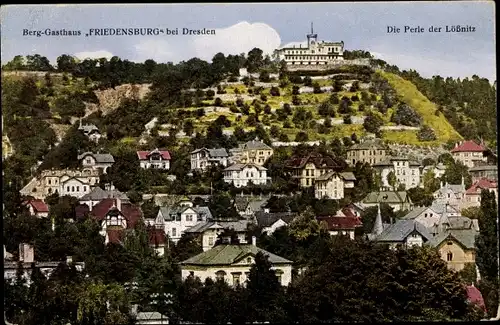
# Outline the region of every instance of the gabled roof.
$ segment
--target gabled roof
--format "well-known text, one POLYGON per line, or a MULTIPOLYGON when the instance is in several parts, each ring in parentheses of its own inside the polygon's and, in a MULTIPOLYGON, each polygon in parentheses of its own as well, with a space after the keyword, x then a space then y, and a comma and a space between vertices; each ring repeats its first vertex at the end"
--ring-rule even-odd
POLYGON ((241 171, 245 169, 246 168, 251 168, 253 167, 260 171, 267 171, 267 168, 264 167, 256 164, 254 163, 245 163, 247 164, 240 163, 236 163, 224 169, 224 171, 241 171))
POLYGON ((456 145, 451 151, 451 153, 460 152, 483 152, 487 149, 484 146, 480 145, 475 142, 471 140, 466 140, 468 141, 464 141, 461 143, 456 145))
POLYGON ((184 213, 186 210, 191 209, 193 210, 207 220, 212 218, 211 210, 207 207, 193 207, 176 205, 174 206, 168 206, 160 207, 160 211, 165 221, 172 221, 171 215, 178 215, 184 213))
POLYGON ((482 171, 496 171, 498 170, 498 166, 496 165, 489 165, 485 164, 487 165, 477 165, 473 167, 469 168, 469 172, 482 171))
POLYGON ((248 224, 251 223, 247 220, 240 220, 236 221, 203 221, 190 228, 186 229, 185 232, 190 233, 201 233, 208 229, 231 229, 237 232, 246 232, 248 224))
POLYGON ((170 160, 171 158, 169 151, 164 150, 160 150, 157 148, 151 151, 137 151, 137 153, 139 160, 146 160, 153 154, 160 154, 164 160, 170 160))
POLYGON ((199 148, 201 149, 197 149, 191 152, 192 155, 201 151, 206 151, 209 155, 211 157, 228 157, 228 154, 225 148, 215 148, 211 149, 203 148, 199 148))
POLYGON ((91 156, 95 159, 97 163, 113 163, 115 162, 113 156, 110 154, 101 154, 99 153, 95 154, 91 152, 86 152, 78 156, 78 160, 82 160, 83 159, 87 156, 91 156))
POLYGON ((317 221, 321 223, 323 221, 326 225, 328 231, 343 230, 352 230, 363 225, 360 219, 356 217, 330 216, 326 217, 316 217, 317 221))
POLYGON ((323 154, 313 152, 304 157, 304 156, 300 157, 298 156, 290 158, 285 164, 285 167, 290 168, 296 169, 300 169, 304 168, 307 164, 312 163, 317 168, 325 168, 332 169, 336 171, 344 170, 347 166, 345 160, 339 157, 335 157, 328 155, 321 155, 323 154))
POLYGON ((426 227, 417 221, 413 220, 398 220, 396 223, 391 225, 385 229, 380 235, 375 238, 376 241, 383 242, 401 242, 405 240, 409 235, 415 231, 419 233, 423 237, 427 240, 431 240, 432 236, 429 232, 426 227))
POLYGON ((268 213, 261 211, 259 211, 255 213, 255 217, 257 222, 257 225, 262 228, 271 226, 273 224, 277 221, 281 219, 282 220, 286 223, 289 224, 294 218, 298 216, 298 213, 292 212, 286 212, 268 213))
POLYGON ((362 202, 366 204, 373 203, 375 204, 379 202, 382 203, 402 203, 406 202, 410 200, 407 195, 406 191, 397 191, 399 192, 391 191, 381 191, 379 192, 371 192, 364 198, 362 202))
POLYGON ((188 259, 180 263, 182 265, 198 265, 213 266, 217 265, 226 266, 236 263, 243 258, 247 256, 254 256, 260 252, 267 256, 271 264, 292 264, 293 262, 264 250, 253 245, 245 244, 247 245, 218 245, 209 250, 188 259))
POLYGON ((244 150, 271 150, 272 148, 266 144, 260 141, 257 141, 253 140, 247 142, 242 145, 241 144, 241 149, 244 150))
POLYGON ((481 179, 477 181, 466 191, 466 195, 480 194, 482 189, 492 189, 497 188, 498 185, 497 182, 485 178, 481 178, 481 179))
POLYGON ((459 243, 463 247, 470 250, 475 248, 475 237, 479 234, 476 230, 472 228, 473 229, 455 229, 449 230, 435 236, 429 243, 431 246, 436 247, 443 243, 445 241, 450 240, 454 240, 459 243))
POLYGON ((416 167, 421 166, 421 164, 415 161, 411 160, 406 157, 389 157, 384 160, 377 163, 373 164, 374 167, 381 167, 390 166, 394 166, 394 161, 408 161, 410 166, 412 166, 416 167))
POLYGON ((150 227, 149 226, 147 230, 148 234, 149 244, 152 246, 160 245, 164 245, 166 243, 167 239, 165 232, 163 228, 150 227))
POLYGON ((326 181, 331 180, 334 175, 338 175, 338 177, 345 181, 356 181, 356 179, 353 173, 351 172, 343 172, 339 173, 334 171, 332 171, 323 174, 316 178, 316 181, 326 181))
POLYGON ((128 201, 129 199, 127 195, 126 194, 116 190, 104 190, 97 186, 92 189, 92 191, 86 194, 78 200, 81 201, 88 201, 90 200, 95 201, 99 201, 108 198, 119 198, 119 199, 128 201))
POLYGON ((407 220, 412 219, 414 219, 421 215, 423 212, 429 209, 433 211, 435 213, 439 215, 441 215, 445 213, 458 213, 458 210, 452 206, 447 204, 432 202, 434 203, 430 206, 426 207, 419 207, 415 208, 402 218, 407 220))
POLYGON ((88 205, 86 204, 80 204, 75 207, 75 214, 76 218, 82 218, 86 216, 90 211, 90 209, 88 205))
MULTIPOLYGON (((127 228, 134 228, 136 224, 142 216, 142 213, 139 207, 135 205, 128 202, 121 202, 121 209, 120 211, 127 221, 127 228)), ((105 199, 95 205, 90 213, 96 220, 100 222, 105 219, 107 214, 114 208, 116 208, 116 199, 105 199)))
POLYGON ((43 200, 39 199, 32 199, 25 202, 26 205, 31 205, 36 213, 47 213, 49 212, 49 208, 48 206, 43 200))

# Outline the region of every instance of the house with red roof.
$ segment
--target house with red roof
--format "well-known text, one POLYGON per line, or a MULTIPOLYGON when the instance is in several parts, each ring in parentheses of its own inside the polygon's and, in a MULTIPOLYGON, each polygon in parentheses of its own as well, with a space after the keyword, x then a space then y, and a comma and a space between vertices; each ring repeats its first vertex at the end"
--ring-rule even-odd
POLYGON ((171 157, 169 152, 165 150, 160 150, 157 148, 151 151, 137 151, 137 155, 140 163, 140 167, 146 169, 153 168, 157 169, 170 170, 170 163, 171 157))
POLYGON ((30 199, 32 200, 25 201, 24 204, 28 209, 30 213, 30 215, 35 216, 40 218, 44 218, 48 217, 49 211, 49 207, 43 200, 39 199, 30 199))
POLYGON ((104 199, 93 207, 91 211, 83 208, 79 209, 90 217, 96 220, 100 223, 102 229, 101 234, 106 237, 105 242, 119 243, 123 242, 126 230, 134 229, 138 222, 141 222, 142 216, 142 211, 139 207, 129 202, 122 202, 122 200, 118 198, 108 199, 104 199))
POLYGON ((345 207, 340 210, 333 216, 317 216, 316 218, 318 222, 323 224, 332 236, 339 235, 348 235, 350 239, 354 239, 355 235, 355 229, 363 225, 361 219, 356 212, 350 207, 345 207))
POLYGON ((470 140, 457 143, 454 148, 450 152, 454 159, 461 162, 470 169, 480 162, 487 162, 487 154, 486 156, 487 148, 483 145, 470 140))
POLYGON ((475 207, 479 207, 480 205, 481 193, 483 189, 493 191, 495 195, 497 203, 498 205, 498 185, 497 181, 492 180, 485 178, 481 178, 481 179, 472 184, 470 188, 466 190, 465 195, 465 202, 462 208, 475 207))

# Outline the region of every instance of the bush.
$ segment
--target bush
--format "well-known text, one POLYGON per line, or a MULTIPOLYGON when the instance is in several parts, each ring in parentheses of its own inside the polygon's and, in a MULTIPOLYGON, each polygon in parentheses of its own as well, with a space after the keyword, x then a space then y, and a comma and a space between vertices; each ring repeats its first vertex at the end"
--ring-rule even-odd
POLYGON ((304 142, 308 141, 308 136, 306 132, 302 131, 300 131, 300 132, 296 134, 295 141, 300 142, 304 142))
POLYGON ((298 84, 302 84, 303 82, 302 78, 299 75, 293 74, 289 76, 289 80, 291 83, 298 84))
POLYGON ((244 104, 240 109, 241 112, 245 115, 249 115, 250 110, 250 106, 248 104, 244 104))
POLYGON ((238 107, 242 107, 244 103, 243 99, 241 98, 237 98, 236 102, 236 106, 238 107))
POLYGON ((238 88, 235 88, 234 90, 234 94, 240 94, 240 92, 238 88))
POLYGON ((281 132, 279 127, 275 125, 272 125, 270 129, 270 133, 271 137, 276 138, 278 138, 279 137, 281 132))
POLYGON ((353 101, 359 101, 359 97, 357 95, 353 95, 352 97, 351 95, 351 101, 355 102, 353 101))
POLYGON ((333 93, 335 94, 332 94, 329 98, 329 102, 331 102, 333 104, 339 104, 340 101, 337 95, 338 94, 333 93))
POLYGON ((304 76, 303 82, 304 80, 304 85, 308 87, 311 87, 312 85, 312 81, 311 77, 307 76, 305 78, 304 76))
POLYGON ((300 105, 301 103, 301 101, 299 97, 295 95, 292 98, 292 104, 295 105, 300 105))
POLYGON ((322 102, 318 107, 318 114, 321 116, 326 116, 335 117, 335 110, 333 105, 329 102, 322 102))
POLYGON ((284 142, 289 142, 289 138, 287 134, 283 133, 282 132, 279 136, 279 141, 284 142))
POLYGON ((233 113, 240 113, 240 111, 234 104, 233 102, 230 106, 230 111, 233 113))
POLYGON ((228 82, 236 82, 238 81, 238 77, 233 75, 232 75, 228 78, 228 82))
POLYGON ((275 87, 271 87, 270 91, 270 95, 273 96, 280 96, 280 93, 279 88, 275 87))
POLYGON ((223 106, 223 101, 218 97, 217 97, 214 102, 214 106, 223 106))
POLYGON ((313 93, 315 94, 319 94, 323 92, 321 89, 321 87, 317 84, 316 83, 313 87, 313 93))
POLYGON ((264 106, 264 113, 267 114, 271 114, 272 112, 271 106, 269 104, 266 104, 265 108, 264 106))
POLYGON ((365 110, 365 105, 363 104, 359 104, 358 108, 358 112, 359 111, 361 112, 365 110))
POLYGON ((290 122, 289 120, 285 120, 283 124, 283 128, 290 128, 292 127, 290 122))
POLYGON ((226 90, 221 86, 219 86, 221 85, 217 86, 217 94, 226 94, 226 90))
POLYGON ((407 105, 402 102, 398 107, 396 111, 392 116, 391 121, 395 123, 400 125, 411 126, 420 126, 422 122, 422 118, 414 109, 407 105))
POLYGON ((259 80, 262 82, 269 82, 270 80, 270 76, 268 72, 267 71, 263 71, 260 73, 259 80))
POLYGON ((265 94, 261 94, 260 97, 261 100, 265 102, 267 101, 267 96, 265 94))
POLYGON ((354 81, 350 88, 350 92, 355 92, 359 90, 360 89, 359 85, 359 81, 355 81, 355 83, 354 81))
POLYGON ((437 139, 436 135, 433 129, 430 127, 426 125, 423 125, 420 129, 417 134, 417 137, 419 141, 433 141, 437 139))
POLYGON ((215 95, 215 92, 211 89, 210 89, 206 91, 206 99, 208 100, 212 100, 215 95))
POLYGON ((292 113, 291 106, 289 103, 285 103, 283 106, 283 110, 284 110, 287 115, 288 113, 288 115, 292 113))
POLYGON ((347 114, 343 117, 344 124, 352 124, 352 119, 351 115, 347 114))
POLYGON ((292 95, 299 95, 300 93, 299 91, 299 87, 297 86, 293 86, 292 89, 292 95))
POLYGON ((380 129, 380 128, 384 123, 382 119, 377 115, 371 112, 366 116, 363 125, 366 131, 372 133, 378 133, 380 129))

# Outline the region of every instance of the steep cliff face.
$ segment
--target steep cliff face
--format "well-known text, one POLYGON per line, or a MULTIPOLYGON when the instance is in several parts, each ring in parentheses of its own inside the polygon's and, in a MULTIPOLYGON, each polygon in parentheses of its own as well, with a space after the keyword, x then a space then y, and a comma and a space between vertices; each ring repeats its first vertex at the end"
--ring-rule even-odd
POLYGON ((124 84, 113 88, 102 90, 96 90, 95 93, 99 101, 99 105, 93 104, 87 104, 87 109, 90 113, 99 109, 103 112, 103 116, 104 115, 108 114, 119 106, 122 99, 127 98, 142 100, 145 96, 149 93, 151 84, 124 84))

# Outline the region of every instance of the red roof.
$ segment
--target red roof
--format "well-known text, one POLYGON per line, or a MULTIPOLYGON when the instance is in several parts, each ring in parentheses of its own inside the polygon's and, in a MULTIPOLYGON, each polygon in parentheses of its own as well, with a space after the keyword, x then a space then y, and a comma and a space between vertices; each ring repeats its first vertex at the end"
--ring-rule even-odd
POLYGON ((165 244, 167 239, 165 234, 164 229, 161 228, 149 227, 148 226, 149 244, 152 246, 161 246, 165 244))
POLYGON ((32 199, 28 201, 27 200, 26 205, 31 205, 36 213, 47 213, 49 212, 49 208, 48 206, 43 200, 39 199, 32 199))
POLYGON ((75 207, 75 214, 76 218, 82 218, 86 216, 89 213, 90 209, 88 205, 86 204, 80 204, 75 207))
POLYGON ((157 153, 161 155, 162 159, 166 160, 170 160, 171 159, 169 151, 156 149, 152 151, 137 151, 138 158, 141 160, 148 160, 150 155, 157 153))
POLYGON ((466 191, 466 196, 467 194, 469 195, 480 194, 482 189, 493 189, 497 188, 497 182, 489 180, 490 179, 485 178, 481 178, 481 179, 477 181, 466 191))
POLYGON ((124 238, 125 231, 121 229, 109 229, 105 232, 107 232, 108 240, 109 243, 113 243, 118 244, 122 242, 124 238))
POLYGON ((486 148, 481 145, 478 144, 471 140, 467 140, 469 141, 465 141, 451 150, 452 153, 459 152, 482 152, 486 150, 486 148))
POLYGON ((318 222, 325 222, 327 227, 327 230, 330 231, 339 230, 343 230, 347 229, 352 230, 363 225, 360 219, 361 218, 354 217, 328 216, 330 217, 317 217, 318 222))
MULTIPOLYGON (((127 221, 127 228, 135 228, 135 226, 142 215, 141 208, 131 203, 121 201, 121 209, 120 211, 127 221)), ((104 220, 106 216, 113 206, 118 206, 116 199, 107 198, 102 200, 97 204, 95 205, 90 213, 96 220, 100 222, 104 220)))
POLYGON ((485 305, 484 300, 480 291, 474 286, 466 286, 468 301, 472 303, 477 305, 486 312, 486 308, 485 305))

